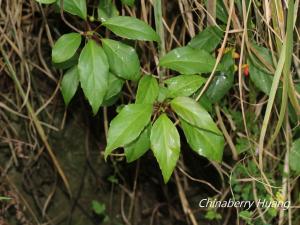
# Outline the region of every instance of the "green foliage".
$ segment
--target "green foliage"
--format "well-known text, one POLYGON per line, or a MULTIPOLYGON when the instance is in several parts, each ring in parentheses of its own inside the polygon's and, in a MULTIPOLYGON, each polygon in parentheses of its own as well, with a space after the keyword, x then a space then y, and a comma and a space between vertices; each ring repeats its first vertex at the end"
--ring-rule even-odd
MULTIPOLYGON (((160 66, 177 71, 180 73, 185 74, 192 74, 207 73, 212 71, 216 61, 214 57, 204 50, 200 49, 194 49, 188 46, 184 47, 181 47, 174 49, 160 59, 160 63, 159 61, 160 66)), ((220 69, 218 66, 218 70, 220 69)))
POLYGON ((105 213, 106 209, 106 208, 105 204, 98 201, 93 200, 92 203, 92 208, 94 212, 98 215, 103 215, 105 213))
POLYGON ((198 154, 207 158, 214 161, 220 162, 222 159, 224 144, 224 140, 223 136, 198 128, 186 122, 185 120, 181 119, 180 121, 181 127, 183 130, 188 143, 192 150, 193 150, 198 154))
POLYGON ((234 72, 235 74, 234 67, 234 61, 232 57, 233 52, 231 51, 230 51, 224 55, 222 60, 221 62, 224 68, 227 68, 224 70, 220 71, 216 73, 206 93, 206 95, 210 101, 212 103, 216 103, 220 101, 228 92, 232 87, 234 83, 234 72))
POLYGON ((120 15, 115 5, 112 0, 99 0, 98 8, 97 9, 98 15, 98 19, 103 22, 112 17, 120 15))
POLYGON ((268 95, 269 95, 271 88, 273 80, 273 77, 266 67, 261 61, 263 58, 268 65, 273 66, 273 63, 271 54, 269 50, 265 48, 259 46, 255 44, 252 44, 253 48, 257 51, 255 52, 259 55, 259 59, 258 57, 254 55, 250 58, 248 60, 250 74, 250 78, 251 80, 258 89, 268 95))
POLYGON ((251 223, 252 219, 252 212, 246 211, 242 211, 239 213, 239 217, 243 219, 246 223, 246 224, 253 225, 252 221, 251 223))
MULTIPOLYGON (((200 103, 193 100, 193 95, 199 91, 206 81, 204 73, 210 73, 214 68, 216 61, 212 53, 219 44, 224 33, 217 27, 209 27, 194 37, 187 46, 174 49, 159 59, 159 66, 178 71, 180 75, 170 77, 167 80, 164 74, 152 75, 141 74, 140 63, 136 48, 124 43, 120 38, 116 40, 104 37, 102 31, 88 29, 84 31, 62 35, 55 44, 52 50, 52 61, 57 68, 67 69, 61 83, 61 90, 66 105, 68 105, 78 89, 79 84, 95 116, 101 106, 112 106, 122 96, 122 101, 121 105, 116 105, 117 116, 111 120, 107 136, 107 145, 105 149, 105 159, 116 149, 123 147, 127 162, 132 162, 138 159, 150 149, 152 150, 161 170, 165 183, 169 180, 175 167, 180 154, 180 136, 175 121, 179 121, 185 137, 191 149, 200 155, 212 160, 220 162, 222 158, 224 145, 224 138, 208 112, 201 104, 211 108, 211 103, 216 102, 206 96, 202 97, 200 103), (126 106, 127 98, 121 95, 123 86, 126 81, 132 97, 126 106), (85 44, 81 49, 82 36, 85 38, 85 44), (131 103, 135 96, 135 104, 131 103)), ((94 20, 94 15, 87 15, 87 0, 64 0, 63 10, 84 20, 89 19, 86 23, 97 23, 104 29, 111 31, 116 35, 123 38, 141 41, 154 41, 159 42, 160 38, 150 25, 134 17, 120 15, 113 0, 99 0, 97 8, 98 19, 94 20)), ((219 100, 227 93, 231 85, 221 85, 214 79, 210 88, 211 96, 219 100)), ((222 60, 222 65, 218 65, 217 71, 221 71, 232 80, 232 74, 233 60, 228 53, 222 60)), ((106 209, 100 204, 94 201, 93 206, 95 213, 100 214, 106 209)), ((134 6, 134 0, 123 0, 123 5, 134 6)), ((156 45, 160 50, 160 42, 156 45)), ((52 3, 44 0, 43 3, 52 3)), ((56 1, 59 6, 61 1, 56 1)))
POLYGON ((219 130, 209 114, 200 104, 191 98, 187 97, 177 97, 171 101, 171 106, 174 111, 178 114, 178 116, 197 128, 212 132, 213 133, 220 135, 221 134, 220 130, 219 130))
POLYGON ((200 49, 204 50, 208 52, 213 52, 215 49, 219 44, 222 38, 223 34, 223 32, 218 27, 214 26, 209 26, 211 27, 208 27, 204 30, 195 36, 188 44, 188 46, 189 46, 196 49, 200 49))
POLYGON ((79 83, 79 72, 77 66, 74 66, 74 67, 68 70, 65 74, 61 83, 61 89, 65 104, 68 105, 75 94, 77 90, 79 83))
MULTIPOLYGON (((79 16, 81 18, 85 20, 87 19, 87 9, 86 0, 64 0, 63 3, 63 7, 64 11, 65 11, 73 15, 79 16)), ((57 2, 59 5, 60 7, 61 1, 62 0, 58 0, 57 2)))
POLYGON ((134 161, 138 159, 147 152, 150 148, 150 139, 151 127, 149 124, 142 132, 138 138, 134 141, 126 146, 125 146, 124 150, 126 158, 129 163, 134 161))
POLYGON ((127 45, 120 42, 109 39, 102 39, 103 48, 105 52, 108 59, 110 69, 113 73, 122 78, 128 80, 133 80, 135 81, 139 79, 140 75, 140 65, 137 53, 136 53, 135 49, 130 46, 127 45))
POLYGON ((44 4, 51 4, 57 1, 55 0, 35 0, 38 2, 44 4))
POLYGON ((143 76, 139 82, 139 83, 136 96, 136 103, 144 103, 153 104, 156 100, 159 94, 159 86, 157 81, 154 77, 145 75, 147 76, 143 76))
POLYGON ((128 144, 135 140, 141 133, 145 127, 149 124, 152 113, 152 105, 148 104, 131 104, 124 107, 116 117, 112 120, 110 124, 110 128, 108 134, 107 146, 105 150, 105 158, 115 149, 119 147, 123 147, 128 144))
POLYGON ((123 16, 115 16, 103 22, 102 25, 106 27, 117 35, 121 37, 135 40, 150 41, 159 41, 159 37, 155 31, 148 25, 144 22, 143 21, 133 17, 123 16))
POLYGON ((53 47, 52 52, 52 61, 55 63, 61 63, 66 61, 72 58, 76 52, 80 45, 81 41, 81 35, 77 33, 71 33, 63 35, 59 38, 53 47))
POLYGON ((133 6, 135 4, 135 0, 121 0, 122 4, 130 6, 133 6))
POLYGON ((91 106, 94 114, 96 114, 98 111, 106 94, 108 86, 108 78, 109 66, 108 61, 103 49, 93 40, 89 40, 89 41, 83 49, 80 55, 78 67, 79 69, 81 87, 82 87, 83 91, 91 106))
MULTIPOLYGON (((256 164, 252 161, 248 161, 245 165, 241 164, 237 165, 236 167, 232 172, 231 184, 234 197, 237 201, 242 201, 246 200, 251 201, 255 201, 255 198, 264 201, 282 201, 282 196, 280 192, 277 188, 273 190, 277 193, 276 194, 275 198, 270 195, 265 188, 263 183, 259 181, 240 182, 238 179, 253 177, 257 177, 261 174, 256 164), (254 187, 253 182, 255 182, 256 198, 254 195, 253 189, 254 187)), ((239 217, 248 224, 257 225, 265 225, 266 223, 262 221, 258 216, 258 218, 254 216, 255 211, 250 210, 249 211, 245 210, 240 212, 239 217)), ((277 208, 270 207, 268 208, 261 208, 266 211, 264 213, 264 217, 268 224, 272 224, 272 220, 277 216, 278 210, 277 208)), ((271 173, 264 173, 274 187, 276 181, 273 179, 271 179, 271 173)))
POLYGON ((289 157, 289 164, 292 170, 293 170, 298 174, 300 174, 300 143, 300 139, 297 139, 297 140, 293 142, 289 157))
POLYGON ((198 75, 180 75, 166 80, 164 83, 167 84, 168 90, 168 97, 172 98, 182 96, 186 96, 186 97, 190 96, 196 92, 205 82, 204 78, 198 75))
POLYGON ((218 220, 222 219, 222 218, 221 214, 218 213, 214 210, 209 210, 205 215, 205 219, 207 219, 211 221, 214 220, 218 220))
POLYGON ((104 98, 104 102, 107 102, 119 95, 119 94, 121 91, 124 84, 124 80, 120 78, 113 74, 114 73, 109 72, 108 79, 108 89, 104 98))
POLYGON ((162 114, 156 121, 153 125, 150 138, 151 144, 151 148, 158 162, 160 168, 162 172, 165 183, 167 183, 176 165, 180 152, 180 139, 179 134, 175 126, 166 114, 162 114))

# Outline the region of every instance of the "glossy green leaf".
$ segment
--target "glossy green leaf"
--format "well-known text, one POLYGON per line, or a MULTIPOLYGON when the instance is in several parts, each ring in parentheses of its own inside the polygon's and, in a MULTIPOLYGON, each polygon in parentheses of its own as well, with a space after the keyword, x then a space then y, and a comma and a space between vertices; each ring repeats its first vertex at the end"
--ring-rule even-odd
POLYGON ((206 79, 198 75, 180 75, 166 80, 165 83, 167 84, 169 92, 168 93, 168 97, 175 98, 173 97, 184 96, 189 96, 196 92, 204 83, 206 79))
MULTIPOLYGON (((64 11, 65 11, 73 15, 79 16, 80 17, 85 20, 87 19, 87 11, 86 0, 65 0, 63 1, 64 7, 63 5, 64 11)), ((57 3, 59 6, 60 8, 61 0, 58 0, 57 3)))
POLYGON ((214 26, 209 26, 211 27, 208 27, 195 36, 188 44, 189 46, 193 48, 205 50, 205 51, 210 52, 214 51, 217 46, 219 45, 223 35, 223 33, 218 27, 214 26))
POLYGON ((153 77, 149 75, 144 75, 140 80, 138 86, 136 98, 136 103, 146 103, 153 104, 156 100, 158 96, 159 92, 159 86, 157 80, 153 77))
POLYGON ((123 107, 118 115, 111 121, 108 133, 108 137, 107 144, 105 151, 105 159, 115 148, 123 147, 135 140, 149 123, 151 118, 152 112, 152 104, 131 104, 123 107))
POLYGON ((181 126, 183 130, 187 141, 192 150, 193 150, 200 155, 212 160, 220 162, 222 159, 223 152, 224 146, 224 140, 223 136, 219 135, 216 134, 209 131, 203 130, 191 125, 182 119, 180 121, 181 126))
POLYGON ((104 106, 108 107, 113 105, 116 104, 119 99, 121 95, 121 93, 118 94, 108 99, 104 99, 102 105, 103 106, 104 106))
POLYGON ((100 107, 105 96, 107 92, 108 85, 109 67, 108 61, 104 51, 94 40, 89 40, 89 41, 81 52, 78 66, 79 70, 81 87, 93 110, 93 113, 96 114, 100 107))
POLYGON ((147 152, 150 148, 150 139, 151 127, 149 124, 143 131, 138 138, 124 148, 125 150, 125 155, 128 163, 132 162, 138 159, 147 152))
POLYGON ((71 100, 74 96, 77 90, 79 83, 79 73, 78 68, 79 67, 75 66, 74 67, 68 70, 65 74, 62 80, 61 85, 61 90, 65 104, 68 105, 71 100))
POLYGON ((232 73, 218 72, 220 73, 216 74, 212 82, 211 81, 211 85, 208 89, 206 93, 206 95, 212 103, 214 103, 218 102, 226 95, 233 85, 234 83, 234 77, 232 73))
POLYGON ((44 4, 51 4, 57 1, 55 0, 35 0, 38 2, 44 4))
POLYGON ((252 60, 248 60, 249 70, 250 74, 249 76, 251 80, 258 89, 268 95, 269 95, 271 89, 273 78, 273 76, 272 75, 265 72, 259 68, 254 64, 252 60))
POLYGON ((99 0, 98 9, 97 8, 98 14, 98 19, 102 21, 103 22, 112 17, 120 15, 119 14, 119 12, 116 7, 112 0, 99 0))
POLYGON ((209 99, 205 93, 204 95, 202 95, 198 102, 199 102, 199 103, 204 109, 210 113, 212 112, 212 103, 209 99))
POLYGON ((124 79, 129 80, 133 80, 135 81, 139 79, 140 75, 140 64, 137 53, 136 53, 135 49, 130 46, 120 42, 109 39, 102 39, 103 48, 107 56, 109 62, 110 70, 118 76, 124 79))
POLYGON ((117 16, 109 19, 105 21, 102 25, 106 27, 117 35, 121 37, 130 39, 148 41, 159 41, 159 37, 155 31, 147 24, 143 21, 133 17, 125 16, 117 16))
POLYGON ((297 139, 297 140, 293 142, 291 150, 290 149, 289 162, 290 168, 297 173, 300 174, 300 143, 300 139, 297 139))
POLYGON ((135 0, 121 0, 122 4, 130 6, 133 6, 135 2, 135 0))
POLYGON ((273 76, 271 75, 269 71, 266 67, 261 61, 260 59, 263 59, 268 65, 273 66, 273 63, 271 53, 268 49, 264 48, 253 43, 251 45, 256 51, 258 55, 259 53, 259 58, 257 58, 254 54, 249 58, 248 59, 249 70, 250 74, 249 76, 251 80, 258 89, 268 95, 269 95, 271 88, 273 80, 273 76))
POLYGON ((215 103, 218 102, 227 94, 234 84, 234 73, 235 75, 234 68, 234 60, 232 57, 232 53, 231 51, 227 53, 226 53, 223 58, 221 62, 223 66, 227 70, 217 72, 214 77, 210 85, 205 94, 211 102, 211 103, 215 103))
POLYGON ((162 114, 155 122, 152 127, 150 139, 151 143, 151 148, 157 160, 163 175, 164 181, 166 183, 168 182, 175 167, 180 154, 180 137, 178 132, 175 126, 172 121, 168 118, 166 114, 162 114))
POLYGON ((191 98, 187 97, 177 97, 171 101, 171 106, 173 110, 177 113, 177 115, 192 125, 193 125, 201 129, 207 130, 217 134, 221 134, 220 130, 218 128, 207 111, 197 102, 191 98))
POLYGON ((74 66, 78 64, 79 54, 77 51, 71 58, 65 61, 60 63, 56 63, 52 62, 52 64, 55 68, 65 70, 65 69, 69 69, 74 66))
POLYGON ((262 70, 266 72, 266 73, 270 73, 270 71, 268 68, 268 67, 272 67, 274 70, 274 66, 271 51, 268 49, 264 47, 260 46, 255 43, 251 43, 251 47, 256 51, 256 54, 252 53, 253 54, 249 55, 251 59, 256 65, 258 67, 262 70), (256 55, 257 53, 258 55, 258 56, 256 55), (264 62, 261 61, 264 60, 264 62))
POLYGON ((114 73, 109 72, 108 79, 108 87, 107 92, 105 96, 104 100, 108 100, 119 94, 122 89, 124 82, 125 81, 121 79, 113 74, 114 73))
POLYGON ((70 59, 74 56, 76 52, 80 45, 81 41, 81 35, 77 33, 71 33, 63 35, 59 38, 53 47, 52 52, 52 61, 55 63, 61 63, 70 59))
POLYGON ((207 52, 203 50, 199 49, 194 49, 188 46, 184 47, 181 47, 174 49, 161 58, 159 64, 160 66, 174 70, 179 72, 183 74, 190 74, 207 73, 212 71, 214 66, 216 62, 215 58, 207 52))

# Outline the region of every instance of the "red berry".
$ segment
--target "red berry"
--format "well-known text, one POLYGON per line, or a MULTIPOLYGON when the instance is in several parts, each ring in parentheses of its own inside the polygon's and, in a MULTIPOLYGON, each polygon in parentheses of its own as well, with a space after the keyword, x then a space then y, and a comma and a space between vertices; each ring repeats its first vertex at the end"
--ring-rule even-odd
POLYGON ((247 65, 245 65, 243 72, 245 77, 248 77, 249 75, 249 66, 247 65))

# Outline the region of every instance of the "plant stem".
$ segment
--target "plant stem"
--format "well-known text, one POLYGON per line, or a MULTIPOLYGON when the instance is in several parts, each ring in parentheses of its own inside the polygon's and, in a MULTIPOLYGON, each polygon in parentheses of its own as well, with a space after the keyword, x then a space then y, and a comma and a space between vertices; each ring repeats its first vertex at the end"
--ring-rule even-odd
MULTIPOLYGON (((166 54, 165 45, 164 29, 163 25, 162 8, 161 0, 154 0, 153 7, 154 5, 154 9, 155 21, 156 31, 158 34, 160 38, 160 42, 158 43, 158 47, 159 57, 161 57, 166 54)), ((163 80, 164 76, 164 72, 165 71, 161 70, 159 72, 159 78, 160 84, 163 80)))

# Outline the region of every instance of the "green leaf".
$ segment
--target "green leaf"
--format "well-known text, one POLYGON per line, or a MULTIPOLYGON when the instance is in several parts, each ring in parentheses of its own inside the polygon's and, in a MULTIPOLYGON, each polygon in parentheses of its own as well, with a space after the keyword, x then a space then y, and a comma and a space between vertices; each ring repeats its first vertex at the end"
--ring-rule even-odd
POLYGON ((79 74, 78 67, 76 66, 74 66, 66 72, 62 80, 61 85, 61 90, 65 104, 68 105, 71 100, 74 96, 77 90, 79 83, 79 74))
POLYGON ((117 35, 121 37, 130 39, 148 41, 159 41, 159 37, 155 31, 147 24, 143 21, 133 17, 125 16, 117 16, 109 19, 102 23, 102 25, 106 27, 117 35))
POLYGON ((81 41, 81 35, 77 33, 71 33, 63 35, 59 38, 53 47, 52 52, 52 61, 55 63, 61 63, 70 59, 74 56, 76 52, 80 45, 81 41))
POLYGON ((273 67, 273 64, 271 52, 266 48, 259 46, 254 43, 251 43, 251 45, 259 56, 259 58, 253 54, 250 58, 248 58, 247 62, 249 65, 250 78, 251 80, 258 89, 268 95, 269 95, 271 88, 273 80, 273 77, 269 71, 264 63, 260 62, 262 58, 265 62, 267 64, 271 67, 273 67))
POLYGON ((128 144, 135 140, 141 133, 145 127, 149 124, 151 118, 152 112, 152 105, 148 104, 129 104, 131 105, 124 106, 121 110, 119 114, 111 121, 109 130, 108 135, 107 146, 105 150, 105 159, 115 148, 123 147, 128 144))
POLYGON ((187 97, 177 97, 171 101, 171 106, 172 108, 178 115, 180 117, 192 125, 193 125, 201 129, 207 130, 217 134, 221 134, 220 130, 218 128, 207 111, 197 102, 191 98, 187 97))
POLYGON ((69 69, 74 66, 78 64, 79 54, 77 51, 71 58, 66 61, 60 63, 56 63, 52 62, 52 64, 55 68, 65 70, 65 69, 69 69))
POLYGON ((150 148, 150 141, 151 125, 147 126, 137 139, 135 140, 124 148, 125 150, 125 155, 128 163, 132 162, 138 159, 147 152, 150 148))
POLYGON ((252 219, 252 214, 254 214, 250 211, 249 211, 243 210, 245 211, 241 211, 239 214, 239 217, 246 221, 248 221, 250 223, 252 219))
POLYGON ((138 86, 136 98, 136 103, 146 103, 153 104, 156 100, 158 96, 159 92, 159 87, 158 83, 156 79, 150 75, 144 75, 140 80, 138 86))
POLYGON ((219 135, 216 134, 209 131, 203 130, 191 125, 182 119, 179 121, 181 122, 181 126, 183 130, 187 141, 192 150, 193 150, 200 155, 212 160, 220 162, 222 159, 223 152, 224 146, 224 140, 223 136, 219 135))
POLYGON ((112 0, 99 0, 98 9, 98 19, 102 21, 103 22, 112 17, 120 15, 119 14, 119 12, 116 7, 112 0))
POLYGON ((196 92, 200 87, 204 84, 205 80, 204 78, 198 75, 180 75, 166 80, 165 83, 167 84, 169 92, 167 97, 175 98, 173 97, 184 96, 189 96, 196 92))
POLYGON ((94 200, 92 202, 92 208, 94 212, 98 215, 102 215, 105 214, 106 208, 105 204, 94 200))
POLYGON ((255 65, 255 63, 250 59, 248 59, 249 70, 250 74, 249 76, 251 80, 258 89, 268 95, 269 95, 271 88, 273 80, 273 76, 272 75, 267 73, 255 65))
POLYGON ((205 94, 211 102, 211 103, 215 103, 218 102, 227 94, 234 84, 234 60, 232 57, 232 51, 226 53, 223 58, 221 62, 223 66, 226 70, 218 72, 217 72, 205 94))
POLYGON ((163 175, 164 181, 166 183, 168 182, 175 167, 180 153, 180 137, 178 132, 175 126, 172 122, 167 116, 166 114, 162 114, 155 122, 152 128, 150 138, 151 144, 151 148, 157 160, 163 175))
POLYGON ((299 174, 300 174, 300 143, 300 139, 297 139, 297 140, 293 142, 289 157, 289 162, 290 168, 299 174))
POLYGON ((109 39, 102 39, 103 48, 107 56, 109 62, 110 70, 118 76, 127 80, 133 80, 135 81, 139 79, 140 75, 140 64, 137 53, 136 53, 135 49, 130 46, 127 45, 120 42, 109 39))
POLYGON ((228 19, 228 15, 227 10, 224 4, 223 0, 217 0, 216 13, 217 19, 218 19, 224 23, 225 24, 227 24, 228 19))
POLYGON ((110 99, 119 94, 122 89, 124 82, 125 81, 121 79, 113 74, 114 73, 109 72, 108 79, 108 89, 104 99, 105 99, 105 101, 110 99))
POLYGON ((82 51, 79 58, 79 62, 78 66, 79 70, 81 87, 93 110, 93 113, 96 114, 100 107, 102 103, 103 99, 106 94, 108 86, 109 67, 107 58, 105 54, 103 49, 93 40, 89 40, 88 42, 82 51))
POLYGON ((270 70, 266 67, 271 67, 274 69, 273 59, 272 58, 272 54, 270 50, 264 47, 260 46, 255 43, 251 43, 251 47, 255 50, 257 55, 256 56, 253 52, 250 56, 250 58, 254 61, 257 66, 258 67, 259 67, 267 73, 270 73, 270 70), (264 60, 264 62, 261 61, 264 60), (265 65, 266 63, 267 65, 267 66, 265 65))
POLYGON ((215 58, 205 51, 200 49, 194 49, 188 46, 184 47, 181 47, 174 49, 161 58, 159 64, 160 66, 174 70, 179 72, 183 74, 190 74, 207 73, 212 71, 214 66, 216 62, 215 58))
MULTIPOLYGON (((65 0, 63 1, 64 7, 63 5, 64 11, 65 11, 73 15, 79 16, 80 17, 85 20, 87 19, 87 11, 86 0, 65 0)), ((60 4, 61 0, 58 0, 57 2, 60 8, 60 4)))
POLYGON ((135 2, 135 0, 121 0, 122 4, 130 6, 133 6, 135 2))
MULTIPOLYGON (((225 24, 227 24, 228 16, 227 10, 224 4, 223 0, 217 0, 216 3, 216 18, 225 24)), ((207 1, 209 0, 204 0, 205 4, 207 4, 207 1)))
POLYGON ((204 109, 210 113, 212 112, 212 104, 210 100, 209 99, 205 93, 202 97, 201 95, 201 97, 198 102, 199 102, 199 103, 204 109))
POLYGON ((219 44, 222 38, 223 34, 223 33, 218 27, 214 26, 209 26, 194 37, 187 45, 193 48, 205 50, 205 51, 210 52, 214 51, 215 49, 219 44))
POLYGON ((55 0, 35 0, 38 2, 44 4, 51 4, 57 1, 55 0))
POLYGON ((240 154, 250 149, 251 149, 251 145, 249 144, 249 140, 245 138, 237 138, 236 141, 236 149, 238 154, 240 154))

